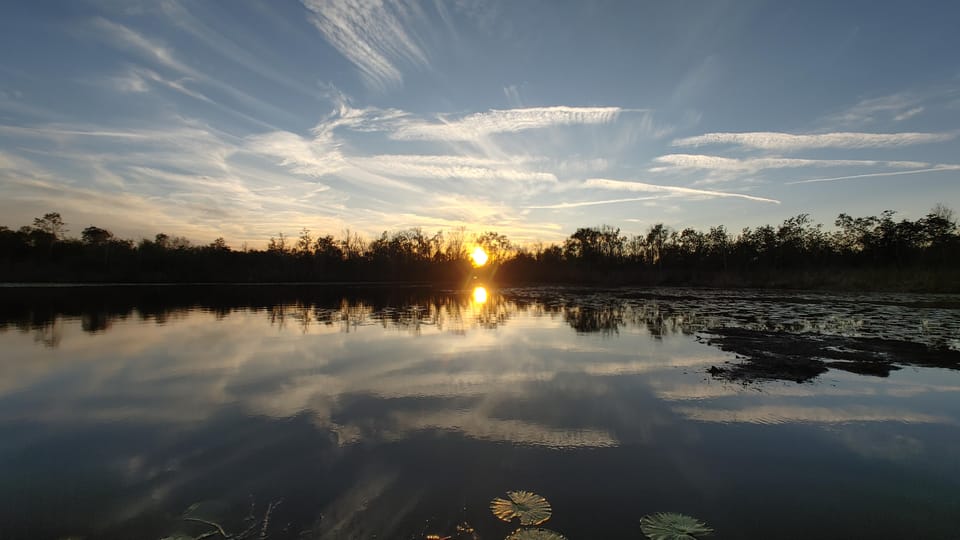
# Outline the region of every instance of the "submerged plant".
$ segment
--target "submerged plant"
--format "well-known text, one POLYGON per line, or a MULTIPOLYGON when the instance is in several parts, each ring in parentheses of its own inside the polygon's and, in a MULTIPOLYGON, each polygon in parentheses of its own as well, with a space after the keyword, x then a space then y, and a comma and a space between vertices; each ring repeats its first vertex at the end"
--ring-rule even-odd
POLYGON ((551 530, 540 528, 522 528, 515 531, 506 537, 505 540, 567 540, 566 537, 561 534, 551 530))
POLYGON ((491 501, 490 508, 494 515, 504 521, 509 522, 518 517, 521 525, 538 525, 547 521, 552 516, 552 510, 548 501, 541 496, 531 492, 519 490, 507 492, 508 499, 495 498, 491 501))
POLYGON ((700 536, 712 534, 713 530, 702 521, 687 515, 670 512, 661 512, 644 516, 641 520, 641 531, 652 540, 695 540, 700 536))
POLYGON ((255 506, 251 501, 250 514, 243 520, 249 523, 247 528, 236 534, 229 533, 220 523, 199 516, 198 514, 209 509, 211 503, 197 503, 190 506, 183 514, 180 520, 205 526, 208 530, 197 536, 190 536, 183 534, 177 534, 165 537, 160 540, 205 540, 211 538, 221 538, 225 540, 268 540, 272 514, 283 500, 276 500, 268 504, 262 518, 255 517, 255 506))

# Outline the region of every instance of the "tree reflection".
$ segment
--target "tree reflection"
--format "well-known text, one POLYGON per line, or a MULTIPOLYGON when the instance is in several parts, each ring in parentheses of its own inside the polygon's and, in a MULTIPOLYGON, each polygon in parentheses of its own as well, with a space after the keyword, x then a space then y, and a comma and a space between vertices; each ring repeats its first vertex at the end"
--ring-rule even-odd
POLYGON ((302 333, 334 328, 346 334, 372 325, 418 335, 428 331, 463 334, 473 330, 499 328, 517 317, 559 318, 577 333, 615 336, 627 329, 640 330, 656 340, 675 334, 690 335, 709 328, 732 326, 785 332, 874 333, 941 346, 960 329, 960 322, 939 312, 914 335, 907 335, 903 325, 897 325, 895 312, 912 317, 918 307, 936 308, 944 302, 943 298, 915 296, 898 300, 887 295, 877 298, 795 294, 788 296, 765 293, 735 294, 728 291, 665 290, 654 293, 637 290, 600 291, 562 288, 497 290, 492 288, 445 291, 424 287, 209 286, 191 287, 140 287, 14 288, 0 290, 0 329, 12 328, 35 333, 37 342, 54 348, 61 342, 63 324, 77 323, 84 333, 108 333, 118 321, 133 318, 163 326, 198 311, 213 314, 218 321, 237 313, 264 313, 269 323, 283 330, 293 326, 302 333))
POLYGON ((579 333, 588 333, 599 332, 605 335, 618 333, 620 327, 625 324, 622 311, 619 307, 586 307, 575 306, 563 308, 564 320, 579 333))
POLYGON ((614 297, 599 299, 595 297, 545 293, 532 298, 517 291, 501 292, 481 286, 471 290, 442 291, 426 288, 359 288, 347 291, 328 287, 282 287, 114 287, 12 290, 3 292, 11 300, 0 306, 0 329, 10 326, 38 333, 36 340, 54 348, 61 340, 58 320, 79 320, 82 331, 90 333, 108 332, 116 321, 132 317, 162 325, 187 316, 193 311, 210 312, 221 321, 235 312, 264 312, 270 324, 284 330, 293 325, 303 334, 317 328, 336 328, 345 333, 354 332, 363 326, 372 325, 419 335, 427 328, 463 335, 473 329, 496 329, 520 314, 530 317, 559 316, 578 333, 616 334, 626 326, 645 327, 651 336, 660 337, 669 333, 692 333, 695 327, 690 324, 696 317, 665 311, 655 304, 630 302, 614 297))

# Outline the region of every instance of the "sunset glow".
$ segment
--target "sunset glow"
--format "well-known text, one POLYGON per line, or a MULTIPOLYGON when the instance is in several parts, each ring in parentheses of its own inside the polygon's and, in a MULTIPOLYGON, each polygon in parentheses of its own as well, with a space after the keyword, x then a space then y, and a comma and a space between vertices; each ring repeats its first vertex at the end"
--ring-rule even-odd
POLYGON ((482 266, 486 264, 488 260, 488 255, 482 247, 478 246, 471 252, 471 258, 474 265, 478 267, 482 266))
POLYGON ((16 229, 49 212, 60 212, 74 237, 90 224, 135 241, 162 233, 203 245, 221 237, 232 248, 266 249, 270 237, 293 236, 306 228, 315 237, 347 231, 370 243, 384 231, 496 231, 521 247, 562 242, 580 227, 608 224, 628 235, 646 235, 650 226, 661 222, 679 231, 724 225, 729 232, 776 222, 803 213, 827 225, 840 213, 857 216, 895 209, 899 219, 922 217, 936 202, 960 201, 960 111, 955 53, 960 37, 953 26, 960 4, 942 1, 939 8, 866 9, 846 2, 790 3, 790 16, 761 3, 614 2, 598 10, 579 2, 539 8, 505 0, 468 2, 309 0, 285 2, 99 1, 75 2, 20 2, 4 16, 0 89, 0 210, 5 226, 16 229))

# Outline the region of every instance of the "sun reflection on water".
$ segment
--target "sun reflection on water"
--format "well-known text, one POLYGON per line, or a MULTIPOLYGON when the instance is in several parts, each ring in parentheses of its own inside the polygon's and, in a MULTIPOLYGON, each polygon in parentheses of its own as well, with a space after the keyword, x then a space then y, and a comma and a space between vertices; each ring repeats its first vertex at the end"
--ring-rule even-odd
POLYGON ((473 289, 472 297, 475 304, 483 304, 487 302, 488 296, 487 290, 483 286, 478 286, 473 289))

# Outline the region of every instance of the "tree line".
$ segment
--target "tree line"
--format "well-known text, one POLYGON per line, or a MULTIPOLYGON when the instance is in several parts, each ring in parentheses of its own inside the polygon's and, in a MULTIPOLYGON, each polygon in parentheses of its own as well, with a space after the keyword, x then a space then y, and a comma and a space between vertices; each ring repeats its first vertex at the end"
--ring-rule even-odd
POLYGON ((186 238, 162 233, 137 241, 117 237, 107 229, 90 225, 73 238, 60 213, 51 212, 16 230, 0 225, 0 282, 320 282, 343 281, 409 281, 457 283, 477 275, 504 284, 547 283, 884 288, 942 290, 960 290, 960 232, 952 209, 939 204, 918 220, 898 219, 892 210, 876 216, 856 217, 840 213, 830 231, 803 213, 778 224, 744 229, 734 235, 721 225, 705 231, 654 224, 643 234, 627 236, 611 225, 579 228, 561 243, 521 245, 496 232, 468 235, 464 228, 430 234, 419 227, 384 233, 371 239, 349 229, 337 234, 314 235, 306 228, 296 236, 278 235, 270 238, 265 249, 232 249, 222 237, 206 245, 196 245, 186 238), (490 256, 483 269, 472 269, 469 252, 477 244, 490 256))

